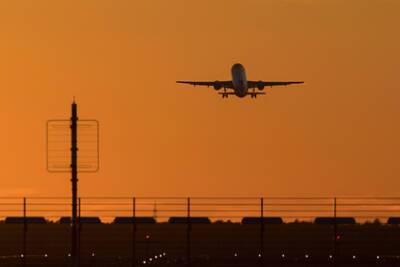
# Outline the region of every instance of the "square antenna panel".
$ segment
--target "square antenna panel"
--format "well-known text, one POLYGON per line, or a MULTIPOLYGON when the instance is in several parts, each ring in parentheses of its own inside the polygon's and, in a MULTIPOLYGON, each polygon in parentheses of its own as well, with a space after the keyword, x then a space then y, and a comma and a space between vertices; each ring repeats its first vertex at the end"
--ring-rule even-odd
MULTIPOLYGON (((71 120, 51 120, 47 122, 47 170, 50 172, 71 172, 71 120)), ((99 122, 96 120, 78 120, 77 125, 77 145, 78 149, 77 154, 77 164, 78 172, 97 172, 99 168, 99 122)))

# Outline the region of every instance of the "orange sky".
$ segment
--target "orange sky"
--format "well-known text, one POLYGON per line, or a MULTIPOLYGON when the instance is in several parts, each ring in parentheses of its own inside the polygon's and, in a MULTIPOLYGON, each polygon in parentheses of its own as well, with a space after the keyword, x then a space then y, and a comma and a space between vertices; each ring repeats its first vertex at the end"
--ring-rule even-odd
POLYGON ((117 0, 54 1, 50 0, 19 0, 0 2, 0 92, 1 96, 0 117, 3 129, 0 133, 1 163, 0 196, 70 195, 69 174, 50 174, 46 172, 45 127, 47 119, 68 118, 71 99, 77 97, 80 118, 97 118, 101 125, 101 164, 99 173, 80 175, 80 193, 84 196, 336 196, 398 195, 400 169, 399 158, 400 141, 399 104, 400 37, 397 33, 400 22, 400 1, 394 0, 224 0, 155 0, 151 1, 117 0), (249 80, 305 80, 306 85, 267 89, 267 95, 256 99, 222 98, 211 89, 174 84, 177 79, 209 80, 228 79, 230 66, 238 61, 245 65, 249 80))

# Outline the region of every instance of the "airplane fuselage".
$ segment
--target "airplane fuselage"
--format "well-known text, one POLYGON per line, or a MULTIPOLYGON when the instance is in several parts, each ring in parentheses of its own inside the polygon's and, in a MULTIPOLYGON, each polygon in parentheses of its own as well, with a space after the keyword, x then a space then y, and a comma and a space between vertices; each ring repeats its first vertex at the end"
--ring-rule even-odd
POLYGON ((266 87, 281 86, 285 86, 293 84, 301 84, 305 82, 301 81, 276 81, 248 80, 247 78, 245 69, 243 65, 239 63, 235 63, 231 68, 231 80, 217 81, 175 81, 178 83, 189 84, 195 86, 203 86, 212 87, 217 91, 223 88, 223 91, 217 93, 226 99, 229 95, 235 95, 238 97, 242 98, 248 95, 255 99, 259 95, 265 95, 265 92, 261 92, 266 87), (234 90, 232 91, 227 90, 234 90))
POLYGON ((247 95, 248 87, 246 72, 244 66, 238 63, 232 66, 231 71, 233 87, 236 96, 240 97, 244 97, 247 95))

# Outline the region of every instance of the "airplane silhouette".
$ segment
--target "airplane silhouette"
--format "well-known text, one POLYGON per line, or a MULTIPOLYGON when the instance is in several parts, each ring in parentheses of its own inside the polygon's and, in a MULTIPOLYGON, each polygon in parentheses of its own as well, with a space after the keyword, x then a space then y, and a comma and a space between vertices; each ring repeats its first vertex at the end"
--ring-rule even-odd
POLYGON ((242 98, 249 94, 253 98, 257 98, 257 95, 264 95, 266 92, 257 92, 256 89, 262 91, 265 87, 282 86, 286 86, 292 84, 301 84, 305 82, 301 81, 288 81, 284 82, 276 81, 253 81, 247 80, 246 73, 244 66, 239 63, 237 63, 232 66, 231 71, 232 80, 230 81, 177 81, 177 83, 190 84, 196 86, 212 86, 215 90, 219 90, 223 88, 223 92, 219 92, 223 98, 227 97, 230 95, 235 95, 242 98), (233 92, 228 92, 227 89, 233 89, 233 92), (249 89, 253 89, 250 92, 249 89))

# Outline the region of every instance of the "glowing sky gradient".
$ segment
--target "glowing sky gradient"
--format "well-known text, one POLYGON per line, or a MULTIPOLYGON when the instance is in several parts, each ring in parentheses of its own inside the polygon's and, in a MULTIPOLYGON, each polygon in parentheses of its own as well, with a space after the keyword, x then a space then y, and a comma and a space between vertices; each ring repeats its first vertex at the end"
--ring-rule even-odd
POLYGON ((2 124, 0 143, 2 150, 1 163, 0 196, 69 195, 70 187, 68 174, 49 174, 46 170, 45 124, 48 119, 69 118, 69 106, 74 95, 78 101, 80 118, 97 118, 101 125, 101 165, 99 173, 80 175, 80 193, 84 196, 159 196, 345 196, 398 195, 400 169, 399 158, 400 140, 399 103, 400 36, 397 32, 400 24, 400 1, 366 0, 229 0, 171 0, 167 1, 101 0, 70 1, 36 0, 0 2, 0 83, 2 103, 0 113, 2 124), (222 98, 211 89, 174 84, 177 79, 207 80, 228 79, 230 66, 237 62, 245 64, 249 80, 305 80, 305 85, 267 89, 267 95, 256 99, 222 98))

